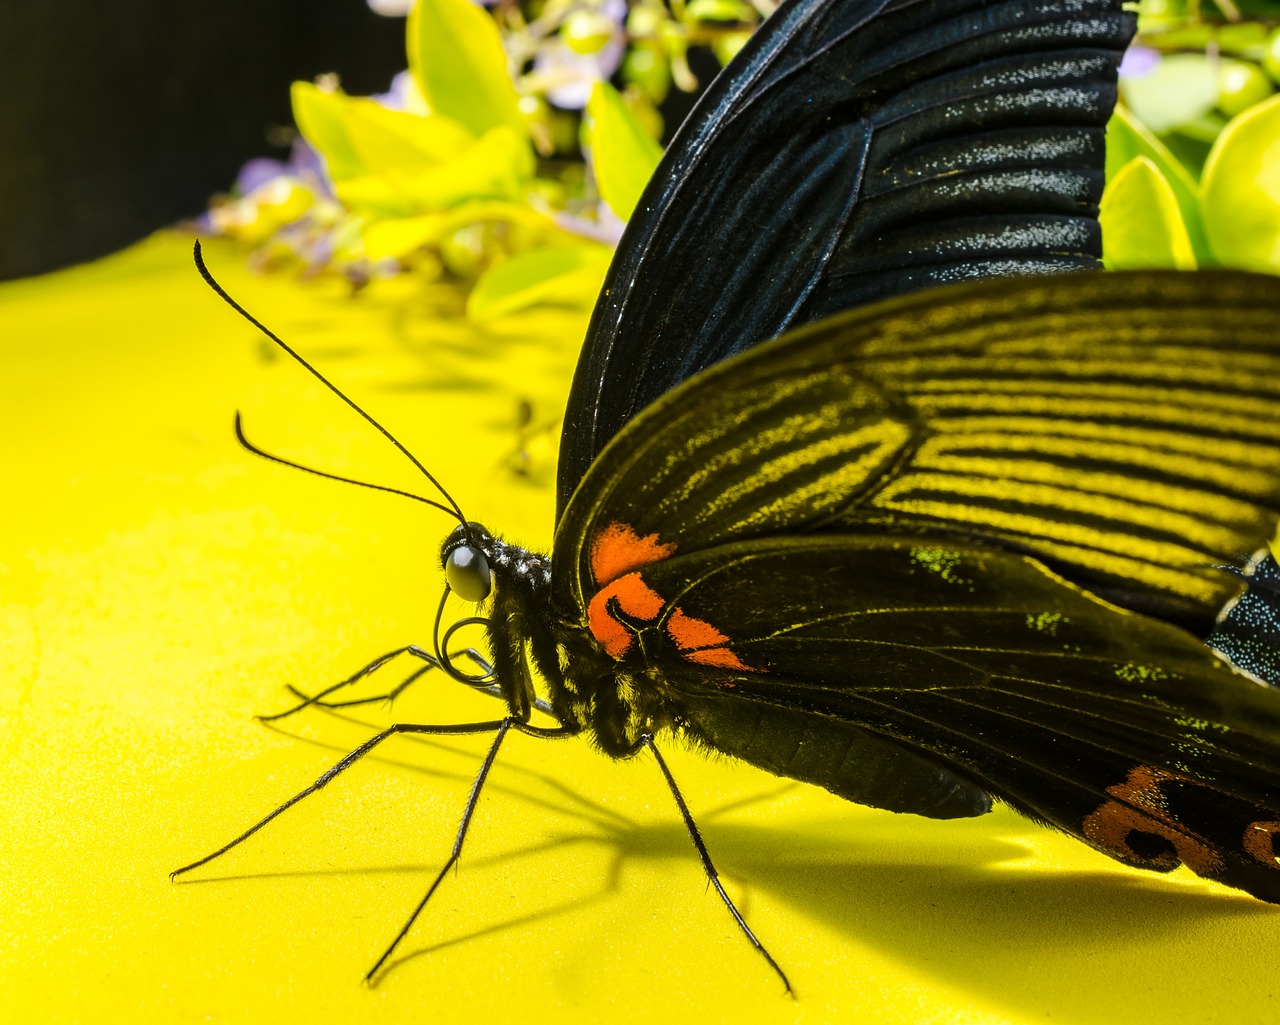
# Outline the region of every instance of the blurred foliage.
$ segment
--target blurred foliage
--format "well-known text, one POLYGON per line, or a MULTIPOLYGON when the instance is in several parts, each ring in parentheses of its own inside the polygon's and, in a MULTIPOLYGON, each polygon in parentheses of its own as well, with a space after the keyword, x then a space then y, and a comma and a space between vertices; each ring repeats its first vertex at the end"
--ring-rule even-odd
POLYGON ((701 87, 687 63, 691 48, 706 47, 727 62, 773 6, 772 0, 647 0, 629 5, 623 0, 501 1, 488 10, 467 0, 420 0, 405 22, 408 69, 382 97, 348 97, 333 77, 293 86, 292 100, 299 136, 289 162, 258 160, 245 167, 231 195, 214 201, 205 228, 243 240, 260 266, 294 266, 307 274, 340 272, 357 287, 406 270, 432 279, 449 274, 470 286, 469 315, 479 320, 505 315, 539 301, 586 303, 593 299, 623 225, 660 157, 663 126, 659 105, 672 87, 691 92, 701 87))
MULTIPOLYGON (((773 0, 502 0, 487 9, 468 0, 419 0, 406 19, 407 70, 382 97, 348 97, 334 78, 294 85, 292 100, 299 135, 289 162, 259 160, 245 167, 231 196, 216 200, 205 227, 246 242, 257 264, 344 275, 357 287, 399 273, 456 278, 469 289, 468 314, 481 322, 542 302, 591 303, 622 228, 661 155, 662 103, 670 89, 698 90, 688 59, 692 47, 708 47, 724 64, 774 6, 773 0)), ((1121 106, 1108 131, 1107 188, 1102 208, 1107 267, 1235 265, 1280 272, 1280 108, 1273 94, 1280 79, 1280 0, 1141 0, 1138 37, 1121 71, 1121 106)))
POLYGON ((1107 141, 1107 187, 1100 210, 1108 268, 1230 266, 1280 274, 1280 95, 1280 0, 1198 2, 1194 0, 1143 0, 1139 5, 1139 34, 1121 69, 1121 105, 1109 126, 1107 141))

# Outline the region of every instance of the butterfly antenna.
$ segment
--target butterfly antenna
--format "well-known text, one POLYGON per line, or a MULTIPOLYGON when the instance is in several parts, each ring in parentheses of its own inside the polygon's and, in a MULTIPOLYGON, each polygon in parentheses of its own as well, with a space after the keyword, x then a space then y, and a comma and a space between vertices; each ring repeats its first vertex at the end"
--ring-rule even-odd
MULTIPOLYGON (((307 360, 236 301, 215 279, 204 263, 201 244, 198 239, 194 242, 193 255, 197 270, 208 285, 222 300, 290 356, 379 432, 418 469, 447 502, 447 506, 409 494, 456 517, 463 525, 467 522, 456 502, 424 465, 385 427, 344 393, 307 360)), ((403 495, 408 493, 338 477, 298 465, 271 455, 248 444, 237 426, 237 434, 243 444, 252 451, 274 461, 323 476, 403 495)))
POLYGON ((243 430, 241 413, 237 410, 234 420, 234 429, 236 437, 241 446, 251 453, 273 462, 327 479, 389 493, 415 500, 441 510, 451 515, 455 515, 455 509, 420 495, 403 490, 343 476, 295 462, 265 450, 249 440, 243 430))

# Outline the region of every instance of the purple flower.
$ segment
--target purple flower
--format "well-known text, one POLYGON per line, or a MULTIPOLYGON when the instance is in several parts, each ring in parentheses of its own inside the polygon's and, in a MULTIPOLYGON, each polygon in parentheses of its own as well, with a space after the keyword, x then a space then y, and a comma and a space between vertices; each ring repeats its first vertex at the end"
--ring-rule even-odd
POLYGON ((1119 74, 1121 78, 1139 78, 1147 76, 1153 72, 1160 62, 1161 56, 1157 50, 1136 44, 1130 46, 1126 51, 1119 68, 1119 74))
POLYGON ((410 109, 410 99, 416 87, 410 72, 406 70, 395 75, 386 93, 373 94, 370 98, 381 105, 392 110, 404 111, 410 109))
POLYGON ((253 158, 243 165, 237 176, 233 188, 239 195, 246 195, 275 179, 290 173, 285 162, 269 158, 253 158))
POLYGON ((598 13, 614 23, 612 35, 598 52, 587 54, 576 53, 558 38, 547 40, 539 48, 534 64, 537 75, 551 83, 546 90, 547 99, 553 104, 563 109, 582 109, 586 104, 595 83, 609 78, 619 67, 626 49, 626 37, 622 24, 627 14, 626 0, 605 0, 598 8, 598 13))

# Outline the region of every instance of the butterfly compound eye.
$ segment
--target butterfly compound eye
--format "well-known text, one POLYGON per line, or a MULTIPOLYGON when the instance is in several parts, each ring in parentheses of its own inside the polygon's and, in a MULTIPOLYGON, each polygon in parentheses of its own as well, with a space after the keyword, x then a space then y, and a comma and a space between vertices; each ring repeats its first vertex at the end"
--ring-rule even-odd
POLYGON ((487 558, 479 549, 469 545, 462 545, 449 552, 445 561, 445 575, 451 589, 466 601, 480 602, 489 595, 491 588, 491 573, 487 558))

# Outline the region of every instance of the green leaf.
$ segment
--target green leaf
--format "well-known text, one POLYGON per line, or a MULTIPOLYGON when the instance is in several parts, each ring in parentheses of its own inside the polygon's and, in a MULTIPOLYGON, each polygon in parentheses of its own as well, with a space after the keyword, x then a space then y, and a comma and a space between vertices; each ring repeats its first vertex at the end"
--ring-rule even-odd
POLYGON ((503 124, 524 133, 524 123, 518 109, 518 97, 511 78, 497 25, 487 11, 468 0, 420 0, 410 14, 407 26, 409 67, 429 108, 466 126, 476 137, 503 124))
POLYGON ((588 118, 587 138, 596 180, 601 196, 615 214, 624 221, 629 218, 662 154, 662 147, 646 133, 616 90, 602 82, 595 85, 586 109, 588 118))
POLYGON ((1138 32, 1158 32, 1171 26, 1178 26, 1189 17, 1188 4, 1187 0, 1138 0, 1138 32))
POLYGON ((344 116, 348 139, 364 167, 373 172, 410 172, 455 160, 475 142, 475 137, 459 123, 443 115, 422 116, 386 108, 374 101, 365 99, 348 99, 344 116))
POLYGON ((1207 160, 1201 184, 1201 195, 1207 233, 1215 257, 1224 265, 1280 274, 1280 95, 1233 119, 1219 137, 1207 160))
POLYGON ((754 22, 757 16, 755 9, 742 0, 693 0, 686 7, 685 20, 689 22, 716 21, 742 23, 754 22))
POLYGON ((402 256, 426 245, 438 244, 449 235, 479 223, 501 223, 507 225, 512 238, 529 240, 530 245, 561 232, 551 218, 524 204, 482 199, 466 201, 445 211, 405 216, 386 216, 361 222, 360 229, 365 254, 371 259, 402 256))
POLYGON ((593 301, 612 255, 610 248, 594 244, 580 244, 569 246, 545 247, 517 255, 485 272, 478 280, 467 300, 467 314, 472 321, 481 322, 508 315, 538 303, 555 302, 579 305, 593 301))
POLYGON ((1109 182, 1137 157, 1144 157, 1154 164, 1174 195, 1198 265, 1205 266, 1214 263, 1203 225, 1198 185, 1189 171, 1154 134, 1123 106, 1118 105, 1107 127, 1106 140, 1106 176, 1109 182))
POLYGON ((324 157, 330 177, 336 181, 363 173, 367 170, 347 135, 345 112, 349 97, 337 90, 322 90, 310 82, 295 81, 290 89, 294 120, 304 138, 324 157))
POLYGON ((1131 161, 1109 181, 1101 201, 1100 214, 1104 245, 1104 265, 1110 270, 1146 268, 1195 269, 1197 264, 1190 240, 1172 187, 1156 165, 1144 155, 1131 161))
POLYGON ((1148 128, 1157 133, 1163 133, 1197 117, 1211 109, 1218 100, 1218 78, 1216 64, 1202 54, 1175 54, 1163 58, 1151 73, 1141 77, 1125 78, 1122 89, 1124 102, 1148 128))
POLYGON ((370 260, 377 261, 390 257, 399 258, 437 240, 442 233, 442 214, 434 213, 410 217, 379 219, 360 225, 364 252, 370 260))
POLYGON ((443 209, 474 199, 518 200, 525 198, 533 170, 533 160, 525 138, 508 127, 500 126, 488 132, 447 163, 391 169, 338 182, 335 186, 340 199, 354 209, 385 216, 409 216, 443 209))

